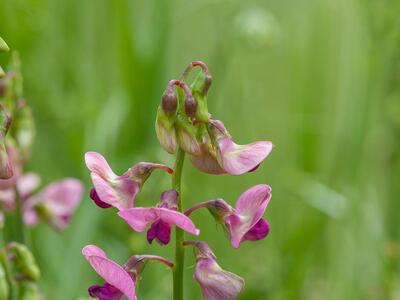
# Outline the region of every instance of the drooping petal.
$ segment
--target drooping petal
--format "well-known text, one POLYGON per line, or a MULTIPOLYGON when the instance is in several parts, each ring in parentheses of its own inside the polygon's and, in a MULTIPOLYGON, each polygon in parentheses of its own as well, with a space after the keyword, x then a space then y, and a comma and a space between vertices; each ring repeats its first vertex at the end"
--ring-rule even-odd
POLYGON ((199 234, 199 231, 188 217, 181 213, 176 211, 164 208, 156 208, 158 207, 146 208, 138 207, 120 211, 119 210, 118 215, 124 219, 135 231, 139 232, 143 232, 147 227, 147 225, 156 221, 161 220, 168 224, 174 225, 192 234, 197 235, 199 234))
POLYGON ((88 245, 82 249, 82 253, 93 268, 97 273, 100 276, 109 284, 121 291, 129 300, 136 300, 135 289, 135 283, 129 274, 119 265, 110 259, 107 258, 103 250, 94 245, 88 245))
POLYGON ((113 286, 107 283, 102 284, 104 285, 93 285, 88 288, 88 292, 91 297, 96 298, 100 300, 120 300, 123 295, 123 294, 120 290, 113 286))
POLYGON ((211 258, 205 259, 199 259, 196 264, 194 275, 195 280, 200 284, 202 293, 205 300, 235 300, 244 289, 244 281, 241 277, 230 272, 224 270, 219 266, 215 260, 211 258))
POLYGON ((104 178, 113 178, 118 176, 112 171, 112 170, 105 158, 100 154, 96 152, 87 152, 85 155, 85 162, 88 168, 91 172, 95 173, 104 178))
POLYGON ((128 170, 123 176, 127 176, 138 181, 141 184, 143 184, 155 169, 160 169, 165 171, 170 174, 172 174, 173 170, 169 167, 163 164, 146 162, 140 162, 135 165, 128 170))
POLYGON ((228 173, 232 175, 240 175, 253 170, 269 155, 273 148, 273 144, 268 141, 260 141, 245 145, 240 145, 236 144, 229 138, 223 138, 218 141, 218 146, 217 157, 220 164, 224 170, 228 173))

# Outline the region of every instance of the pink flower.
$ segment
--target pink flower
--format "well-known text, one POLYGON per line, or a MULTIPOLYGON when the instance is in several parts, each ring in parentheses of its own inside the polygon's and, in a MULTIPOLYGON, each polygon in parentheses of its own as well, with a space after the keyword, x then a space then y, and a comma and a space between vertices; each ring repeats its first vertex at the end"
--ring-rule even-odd
POLYGON ((235 300, 244 289, 244 280, 240 276, 224 270, 220 267, 216 261, 216 257, 209 247, 207 243, 199 241, 185 241, 183 245, 191 245, 195 247, 196 265, 193 277, 200 285, 203 296, 205 300, 235 300))
POLYGON ((147 239, 150 244, 154 239, 161 244, 164 245, 168 244, 170 240, 171 226, 174 225, 194 235, 199 235, 199 231, 190 219, 182 213, 178 212, 177 209, 178 193, 174 190, 168 190, 161 195, 161 201, 156 207, 146 208, 138 207, 120 211, 117 214, 124 219, 136 232, 144 232, 150 223, 151 226, 147 233, 147 239))
POLYGON ((159 261, 172 268, 174 264, 161 257, 149 255, 133 256, 127 261, 127 263, 121 266, 107 257, 104 251, 95 245, 89 245, 82 248, 82 253, 95 271, 100 276, 106 281, 104 285, 94 285, 89 287, 88 291, 91 297, 97 298, 101 300, 118 300, 125 296, 130 300, 136 300, 136 283, 145 263, 150 260, 154 260, 159 261))
POLYGON ((244 145, 239 145, 234 143, 224 125, 220 120, 210 119, 209 124, 209 132, 211 141, 206 140, 202 147, 202 155, 191 155, 190 157, 193 164, 200 170, 206 173, 213 174, 219 174, 228 173, 232 175, 240 175, 255 170, 264 159, 269 155, 273 148, 273 144, 269 141, 259 141, 244 145))
POLYGON ((162 169, 170 173, 174 171, 167 166, 160 164, 142 162, 135 165, 126 171, 123 175, 119 176, 114 173, 103 156, 95 152, 87 152, 85 155, 85 161, 88 168, 91 172, 91 178, 95 189, 91 191, 90 195, 96 204, 103 208, 114 206, 120 210, 130 208, 134 206, 134 201, 138 194, 143 184, 154 169, 162 169))
POLYGON ((71 178, 68 178, 51 183, 44 188, 44 190, 37 195, 30 197, 24 202, 24 220, 26 224, 31 226, 36 224, 40 216, 50 223, 56 230, 63 230, 69 223, 72 215, 81 200, 84 189, 83 185, 79 180, 71 178))
POLYGON ((230 238, 233 247, 238 248, 242 242, 247 240, 252 241, 261 240, 267 236, 270 228, 268 222, 264 219, 262 217, 270 200, 272 195, 270 186, 262 184, 252 187, 243 193, 238 200, 235 208, 232 207, 222 199, 212 200, 201 203, 191 208, 184 213, 189 216, 194 211, 202 207, 207 207, 217 221, 223 225, 230 238))

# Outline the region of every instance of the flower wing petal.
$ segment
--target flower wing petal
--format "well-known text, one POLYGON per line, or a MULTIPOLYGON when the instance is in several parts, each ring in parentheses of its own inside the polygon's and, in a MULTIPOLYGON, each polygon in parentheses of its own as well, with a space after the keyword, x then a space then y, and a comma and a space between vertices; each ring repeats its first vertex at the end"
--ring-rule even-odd
POLYGON ((88 245, 82 249, 82 253, 98 275, 102 277, 105 281, 118 289, 127 296, 129 300, 136 300, 135 289, 135 284, 131 277, 122 267, 110 259, 107 258, 103 250, 98 247, 94 245, 88 245))

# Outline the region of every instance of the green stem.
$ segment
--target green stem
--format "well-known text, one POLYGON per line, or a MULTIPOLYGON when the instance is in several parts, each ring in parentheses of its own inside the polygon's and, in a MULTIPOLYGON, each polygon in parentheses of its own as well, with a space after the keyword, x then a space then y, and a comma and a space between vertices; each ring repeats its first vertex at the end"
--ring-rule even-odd
POLYGON ((22 200, 17 189, 15 189, 16 210, 15 213, 15 235, 13 240, 24 244, 25 242, 25 236, 23 219, 22 200))
MULTIPOLYGON (((173 300, 183 300, 183 286, 184 264, 184 249, 183 245, 184 237, 184 231, 176 226, 175 233, 176 231, 175 256, 175 260, 173 272, 173 300)), ((179 195, 178 209, 181 213, 183 209, 182 201, 181 188, 181 178, 183 165, 185 156, 185 152, 178 146, 176 157, 174 172, 172 176, 172 188, 176 190, 179 195)))

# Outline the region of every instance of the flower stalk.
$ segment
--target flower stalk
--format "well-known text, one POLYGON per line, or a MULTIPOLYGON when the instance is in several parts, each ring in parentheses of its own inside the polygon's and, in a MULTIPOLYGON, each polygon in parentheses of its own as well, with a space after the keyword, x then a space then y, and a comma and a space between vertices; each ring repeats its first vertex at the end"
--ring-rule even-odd
MULTIPOLYGON (((176 226, 175 233, 175 259, 173 273, 173 300, 183 300, 183 286, 184 264, 184 256, 185 250, 183 244, 184 238, 184 231, 176 226)), ((184 161, 185 156, 185 152, 179 147, 177 148, 176 159, 174 168, 174 172, 172 175, 172 188, 176 190, 179 196, 178 207, 178 211, 182 212, 183 208, 183 204, 181 190, 181 180, 184 161)))

